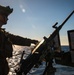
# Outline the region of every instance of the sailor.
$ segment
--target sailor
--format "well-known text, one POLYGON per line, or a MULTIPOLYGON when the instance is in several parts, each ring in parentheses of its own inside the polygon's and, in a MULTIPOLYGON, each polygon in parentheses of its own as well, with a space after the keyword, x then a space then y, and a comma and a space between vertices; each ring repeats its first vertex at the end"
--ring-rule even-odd
POLYGON ((12 46, 13 44, 17 45, 26 46, 30 46, 31 44, 31 43, 36 44, 39 42, 37 40, 33 40, 28 38, 24 38, 16 35, 14 35, 5 31, 5 29, 2 29, 2 26, 7 24, 8 18, 8 17, 13 11, 13 9, 8 6, 4 7, 6 6, 1 6, 0 4, 0 75, 8 75, 9 72, 9 68, 8 63, 6 59, 7 58, 13 57, 12 56, 13 49, 12 46))

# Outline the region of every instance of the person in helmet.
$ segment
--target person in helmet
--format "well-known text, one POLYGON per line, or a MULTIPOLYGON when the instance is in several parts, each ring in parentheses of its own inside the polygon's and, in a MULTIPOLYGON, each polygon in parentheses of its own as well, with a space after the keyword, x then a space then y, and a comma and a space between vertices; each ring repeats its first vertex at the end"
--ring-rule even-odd
POLYGON ((7 24, 8 18, 8 17, 13 11, 13 9, 8 6, 4 7, 6 6, 1 6, 0 4, 0 75, 8 75, 9 71, 9 68, 8 63, 6 59, 7 58, 13 57, 12 56, 13 49, 12 46, 13 44, 18 45, 25 46, 29 46, 32 44, 30 43, 37 44, 38 42, 38 40, 36 40, 28 38, 24 38, 20 36, 9 33, 5 31, 6 30, 2 28, 2 26, 7 24))

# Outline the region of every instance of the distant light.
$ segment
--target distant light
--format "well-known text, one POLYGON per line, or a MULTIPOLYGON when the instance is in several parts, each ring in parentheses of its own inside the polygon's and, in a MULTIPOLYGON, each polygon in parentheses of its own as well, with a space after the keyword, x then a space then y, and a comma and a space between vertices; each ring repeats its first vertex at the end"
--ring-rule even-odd
POLYGON ((21 9, 23 10, 21 11, 25 13, 25 9, 21 9))
POLYGON ((25 13, 26 10, 24 9, 23 5, 20 5, 20 7, 23 13, 25 13))

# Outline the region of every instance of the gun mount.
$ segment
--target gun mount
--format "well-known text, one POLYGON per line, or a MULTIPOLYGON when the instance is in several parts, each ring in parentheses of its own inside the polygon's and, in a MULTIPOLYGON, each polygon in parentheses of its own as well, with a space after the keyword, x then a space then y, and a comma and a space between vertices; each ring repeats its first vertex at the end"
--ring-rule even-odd
POLYGON ((24 75, 22 74, 26 75, 27 75, 27 74, 31 69, 32 67, 43 60, 47 55, 48 54, 50 53, 51 49, 51 45, 52 41, 54 38, 59 32, 63 26, 73 14, 74 13, 74 9, 71 13, 64 21, 60 26, 56 27, 57 23, 56 22, 54 26, 56 29, 55 30, 48 38, 44 37, 44 39, 36 46, 32 52, 31 54, 30 52, 30 54, 25 60, 21 59, 21 63, 19 64, 21 64, 19 70, 16 71, 17 75, 24 75))

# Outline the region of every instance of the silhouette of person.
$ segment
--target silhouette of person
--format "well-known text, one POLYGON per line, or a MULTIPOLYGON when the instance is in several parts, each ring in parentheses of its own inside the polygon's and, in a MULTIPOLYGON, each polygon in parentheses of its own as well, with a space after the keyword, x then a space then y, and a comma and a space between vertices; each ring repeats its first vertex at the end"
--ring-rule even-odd
POLYGON ((8 17, 13 11, 13 9, 8 6, 4 7, 6 6, 1 6, 0 4, 0 75, 7 75, 9 72, 9 68, 8 63, 6 59, 7 58, 13 57, 12 56, 13 49, 12 46, 13 44, 18 45, 25 46, 29 46, 32 44, 30 43, 37 44, 38 42, 38 40, 28 39, 30 38, 24 38, 20 36, 11 34, 11 33, 4 31, 6 30, 1 27, 6 24, 7 24, 8 17))

